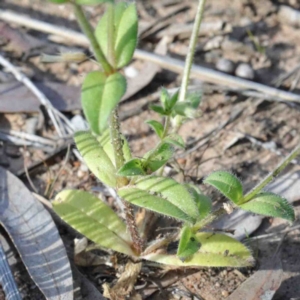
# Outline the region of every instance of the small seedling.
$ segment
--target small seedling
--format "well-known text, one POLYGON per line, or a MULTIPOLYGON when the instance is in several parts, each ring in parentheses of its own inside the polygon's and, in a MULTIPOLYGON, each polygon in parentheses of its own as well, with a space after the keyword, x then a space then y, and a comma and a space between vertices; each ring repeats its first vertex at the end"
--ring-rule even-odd
POLYGON ((117 111, 119 103, 126 91, 126 79, 119 71, 130 62, 137 44, 138 20, 135 5, 121 2, 115 5, 112 1, 96 0, 51 0, 57 3, 70 3, 73 7, 78 21, 83 31, 90 40, 93 52, 100 69, 87 74, 83 82, 81 98, 83 110, 90 127, 89 132, 76 132, 74 138, 77 148, 91 172, 104 184, 114 189, 125 205, 125 222, 106 204, 90 193, 76 190, 65 190, 58 194, 53 204, 54 209, 59 216, 78 231, 100 246, 134 257, 174 266, 226 266, 237 267, 250 266, 253 262, 251 251, 240 242, 224 234, 204 232, 203 228, 223 213, 229 213, 236 208, 267 216, 283 218, 293 223, 295 217, 294 211, 287 201, 278 195, 261 191, 300 151, 300 147, 294 150, 279 167, 250 192, 245 194, 241 183, 237 177, 225 171, 217 171, 207 176, 204 183, 213 187, 225 196, 231 203, 226 210, 222 209, 214 210, 211 199, 203 194, 197 186, 184 183, 178 183, 174 179, 162 176, 164 166, 173 159, 176 148, 184 148, 184 142, 177 132, 184 119, 196 117, 201 95, 187 93, 187 83, 198 31, 205 1, 200 1, 191 42, 184 79, 180 91, 171 95, 165 88, 161 90, 160 104, 149 107, 164 119, 163 123, 153 120, 146 121, 159 139, 159 143, 142 157, 133 157, 126 139, 121 133, 117 111), (152 241, 145 245, 140 237, 140 233, 136 224, 133 207, 139 207, 163 216, 175 219, 182 223, 182 228, 173 237, 158 241, 152 241), (106 1, 107 8, 94 31, 88 22, 80 5, 98 4, 106 1), (166 249, 169 243, 179 241, 176 254, 169 254, 166 249))

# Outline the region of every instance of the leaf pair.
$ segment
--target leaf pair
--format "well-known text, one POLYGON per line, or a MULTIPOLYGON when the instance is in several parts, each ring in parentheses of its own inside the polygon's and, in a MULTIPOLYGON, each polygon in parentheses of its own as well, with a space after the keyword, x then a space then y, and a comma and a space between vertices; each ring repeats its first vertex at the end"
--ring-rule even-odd
POLYGON ((118 195, 127 201, 137 206, 142 207, 147 209, 169 217, 172 217, 190 224, 194 224, 199 217, 199 211, 192 195, 186 187, 169 178, 154 176, 147 176, 136 181, 134 186, 127 186, 118 190, 118 195))
POLYGON ((116 187, 117 185, 116 173, 116 169, 110 158, 104 150, 102 146, 92 134, 89 132, 80 131, 75 133, 74 138, 77 147, 85 162, 92 173, 102 182, 107 185, 111 187, 116 187))
MULTIPOLYGON (((123 222, 112 209, 95 196, 83 191, 67 190, 58 194, 53 204, 54 210, 57 213, 76 230, 101 246, 107 248, 129 255, 136 256, 131 248, 132 242, 123 222)), ((197 233, 193 234, 188 227, 184 227, 181 244, 178 251, 180 256, 164 253, 152 253, 140 256, 141 258, 173 266, 214 266, 218 267, 225 266, 235 267, 250 266, 253 262, 250 251, 242 244, 234 239, 222 234, 206 233, 197 233)), ((140 188, 152 185, 157 185, 155 178, 151 178, 138 184, 140 188)), ((160 188, 154 189, 165 193, 164 188, 171 183, 173 187, 174 183, 171 179, 161 183, 160 188)), ((178 188, 176 185, 176 190, 178 193, 178 188)))
POLYGON ((104 14, 100 20, 96 28, 95 33, 96 38, 106 58, 115 69, 122 68, 130 62, 137 44, 138 22, 136 8, 134 4, 127 5, 125 2, 119 2, 113 6, 111 11, 104 14), (108 30, 111 25, 110 22, 113 22, 113 26, 112 31, 108 30), (113 45, 112 49, 109 48, 113 45))
POLYGON ((99 71, 95 71, 88 74, 85 78, 82 87, 81 100, 84 113, 93 132, 97 134, 101 134, 107 126, 107 122, 110 115, 112 111, 117 105, 126 91, 126 80, 124 76, 119 73, 113 74, 107 77, 103 72, 99 71))
POLYGON ((161 115, 169 116, 173 116, 180 115, 188 118, 192 118, 196 116, 196 110, 198 107, 200 102, 201 96, 199 93, 190 93, 187 98, 186 101, 182 102, 177 102, 178 100, 178 93, 177 91, 174 95, 170 96, 167 90, 163 88, 162 90, 160 99, 161 105, 151 105, 150 108, 151 109, 161 115))
POLYGON ((154 111, 162 115, 169 116, 173 113, 173 109, 178 100, 178 95, 179 95, 178 91, 173 95, 171 96, 167 90, 168 89, 162 88, 160 98, 161 106, 157 105, 150 105, 150 108, 154 111))
POLYGON ((241 183, 238 178, 231 174, 227 172, 222 171, 218 171, 209 175, 203 182, 212 186, 218 190, 226 197, 234 203, 240 208, 244 210, 263 215, 268 216, 275 217, 279 217, 287 220, 291 222, 295 221, 295 213, 291 205, 287 201, 287 200, 275 194, 267 192, 262 192, 256 195, 251 199, 245 202, 243 192, 243 188, 241 183))
POLYGON ((123 167, 118 171, 118 175, 123 176, 134 176, 151 174, 160 168, 164 165, 171 159, 173 155, 175 150, 175 146, 183 147, 183 141, 181 137, 176 134, 171 134, 173 135, 168 136, 160 142, 156 148, 146 153, 142 159, 136 158, 132 159, 125 163, 123 167))

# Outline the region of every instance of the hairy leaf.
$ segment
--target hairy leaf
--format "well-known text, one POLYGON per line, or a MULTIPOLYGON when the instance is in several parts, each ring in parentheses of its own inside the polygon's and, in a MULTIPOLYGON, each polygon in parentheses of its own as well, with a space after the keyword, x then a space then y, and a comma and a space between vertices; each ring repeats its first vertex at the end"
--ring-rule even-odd
POLYGON ((131 242, 131 238, 127 232, 126 226, 123 222, 112 209, 97 197, 85 191, 73 190, 64 190, 56 196, 53 206, 54 210, 62 219, 79 232, 96 243, 104 247, 129 255, 133 255, 133 252, 130 246, 131 242))
POLYGON ((175 149, 173 145, 169 143, 162 141, 156 148, 150 151, 144 155, 144 159, 146 160, 145 165, 145 166, 149 171, 153 172, 157 170, 161 167, 168 162, 169 159, 173 156, 175 149))
POLYGON ((169 99, 170 101, 170 96, 167 89, 163 87, 161 88, 160 101, 161 103, 163 108, 165 109, 163 110, 167 110, 169 109, 168 105, 169 99))
POLYGON ((161 115, 168 115, 165 111, 163 107, 158 105, 149 105, 149 108, 155 112, 161 115))
POLYGON ((88 74, 85 79, 82 86, 81 100, 84 113, 91 127, 92 131, 97 134, 101 134, 107 126, 107 122, 110 114, 125 93, 126 89, 126 80, 123 75, 119 73, 115 73, 107 77, 105 74, 99 71, 95 71, 88 74))
POLYGON ((175 104, 173 108, 175 113, 179 115, 184 116, 188 118, 193 118, 196 116, 196 112, 195 108, 194 108, 192 103, 188 102, 179 102, 175 104))
MULTIPOLYGON (((128 64, 131 60, 137 43, 137 38, 138 22, 136 9, 134 4, 127 5, 127 4, 123 2, 118 2, 114 7, 114 48, 116 63, 116 68, 121 68, 128 64)), ((99 22, 96 28, 95 33, 96 38, 103 52, 107 58, 109 57, 108 52, 108 37, 108 27, 108 13, 105 13, 99 22)))
POLYGON ((135 49, 137 44, 138 20, 136 8, 134 4, 130 4, 123 13, 118 25, 118 30, 116 36, 115 47, 116 51, 117 67, 121 68, 128 64, 131 60, 135 49))
POLYGON ((201 245, 199 241, 197 239, 195 234, 193 233, 191 228, 187 226, 184 226, 181 231, 180 239, 178 248, 177 252, 177 256, 179 257, 181 261, 185 261, 191 258, 191 256, 199 250, 201 245))
POLYGON ((201 101, 201 92, 197 91, 191 93, 190 92, 187 96, 186 102, 187 101, 191 103, 193 108, 196 109, 197 109, 201 101))
POLYGON ((238 205, 241 200, 242 202, 243 192, 243 188, 241 183, 239 179, 233 175, 227 172, 223 171, 216 171, 209 175, 205 178, 204 183, 208 184, 212 186, 218 190, 226 197, 238 205))
POLYGON ((40 289, 47 299, 53 300, 60 299, 73 300, 73 284, 72 273, 66 251, 55 224, 50 214, 39 201, 37 201, 21 180, 8 171, 0 167, 0 220, 1 224, 6 230, 19 253, 21 258, 33 280, 40 289))
POLYGON ((168 102, 168 106, 169 110, 172 110, 175 104, 177 103, 179 94, 179 90, 173 94, 169 99, 168 102))
POLYGON ((194 197, 194 199, 199 211, 199 220, 202 220, 209 215, 212 209, 212 200, 208 197, 202 194, 198 188, 193 185, 189 184, 187 186, 190 190, 194 197))
POLYGON ((267 216, 283 218, 291 222, 295 221, 295 213, 291 205, 287 201, 287 200, 278 195, 271 193, 264 192, 257 195, 249 201, 238 206, 241 208, 241 209, 255 213, 267 216))
POLYGON ((170 134, 163 139, 163 141, 174 145, 181 148, 185 148, 185 144, 183 138, 179 135, 175 133, 171 133, 173 134, 170 134))
POLYGON ((159 122, 155 120, 149 120, 145 122, 155 131, 155 132, 161 139, 164 131, 164 128, 162 124, 159 122))
POLYGON ((116 171, 115 167, 106 153, 103 149, 100 144, 94 136, 89 132, 84 132, 80 131, 75 133, 74 138, 77 147, 88 167, 95 176, 102 182, 107 185, 111 187, 116 187, 117 184, 116 179, 116 171))
POLYGON ((148 191, 152 193, 160 193, 161 197, 166 199, 178 207, 188 215, 192 217, 195 221, 199 216, 195 202, 193 197, 186 187, 180 184, 174 180, 170 178, 161 177, 157 176, 147 176, 149 177, 139 179, 136 183, 137 188, 148 191))
POLYGON ((200 249, 187 260, 183 262, 177 255, 153 253, 143 256, 143 258, 152 261, 173 266, 182 266, 225 267, 245 267, 253 265, 254 260, 253 259, 250 251, 240 242, 228 236, 220 234, 202 232, 195 235, 197 240, 200 244, 200 249))
POLYGON ((118 175, 121 176, 133 176, 142 175, 146 175, 146 172, 142 160, 137 158, 133 158, 135 159, 130 160, 123 165, 118 171, 118 175))
POLYGON ((164 198, 159 194, 155 194, 145 190, 130 186, 128 186, 118 190, 118 195, 124 199, 132 204, 152 211, 170 217, 177 219, 184 222, 193 223, 194 219, 188 215, 182 210, 177 206, 170 201, 172 199, 164 198))

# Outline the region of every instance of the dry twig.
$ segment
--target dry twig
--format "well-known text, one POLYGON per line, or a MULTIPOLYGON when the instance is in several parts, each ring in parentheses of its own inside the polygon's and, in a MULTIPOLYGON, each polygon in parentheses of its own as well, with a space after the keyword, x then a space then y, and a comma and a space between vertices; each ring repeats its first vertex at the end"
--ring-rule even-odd
MULTIPOLYGON (((300 103, 300 95, 284 91, 258 83, 240 78, 207 68, 195 65, 192 65, 191 77, 196 78, 205 82, 226 86, 228 90, 239 92, 259 92, 259 96, 264 99, 271 101, 283 101, 300 103)), ((13 23, 53 35, 62 37, 61 43, 65 43, 68 42, 86 47, 89 47, 89 42, 83 34, 69 29, 33 19, 27 16, 22 15, 6 10, 0 10, 0 19, 8 22, 13 23)), ((184 66, 184 62, 180 60, 173 58, 150 53, 146 51, 137 49, 134 55, 135 58, 152 62, 164 68, 180 74, 182 73, 184 66)))

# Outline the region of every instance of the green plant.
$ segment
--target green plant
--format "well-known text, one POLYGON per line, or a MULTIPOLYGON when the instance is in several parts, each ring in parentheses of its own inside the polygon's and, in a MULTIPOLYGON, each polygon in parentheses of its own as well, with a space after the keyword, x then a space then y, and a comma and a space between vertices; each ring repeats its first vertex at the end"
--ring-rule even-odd
MULTIPOLYGON (((89 0, 52 1, 63 3, 70 2, 73 7, 79 23, 83 31, 90 40, 93 52, 102 69, 87 74, 82 87, 82 105, 84 113, 92 131, 75 133, 75 142, 78 149, 90 170, 104 184, 114 189, 122 200, 125 208, 126 223, 106 204, 88 192, 72 190, 64 190, 56 196, 53 206, 57 214, 74 228, 102 247, 114 250, 133 257, 176 266, 226 266, 239 267, 252 265, 253 261, 250 250, 237 240, 222 234, 203 232, 204 227, 222 214, 228 212, 224 209, 213 210, 211 199, 203 194, 196 186, 179 183, 170 178, 162 176, 165 164, 172 159, 176 147, 184 148, 184 140, 176 133, 184 119, 194 117, 200 102, 200 96, 196 94, 187 94, 187 88, 192 59, 205 1, 200 0, 183 82, 180 92, 170 95, 166 89, 161 90, 160 104, 149 107, 164 118, 164 123, 152 120, 147 122, 161 140, 155 147, 141 158, 133 158, 126 138, 121 134, 117 111, 119 102, 126 90, 126 80, 119 70, 131 61, 137 42, 137 29, 138 23, 135 5, 122 3, 107 3, 107 9, 94 31, 88 22, 81 8, 80 4, 94 4, 111 1, 89 0), (163 239, 144 245, 135 219, 133 207, 139 207, 177 220, 183 223, 182 230, 163 239), (166 249, 169 242, 179 240, 177 254, 169 254, 166 249), (171 124, 175 125, 172 132, 171 124)), ((245 194, 241 183, 234 175, 224 171, 215 172, 207 176, 204 183, 212 186, 218 190, 230 201, 232 209, 241 209, 268 216, 280 217, 292 222, 295 217, 293 209, 286 200, 277 195, 261 191, 300 151, 299 146, 278 168, 249 193, 245 194)))

